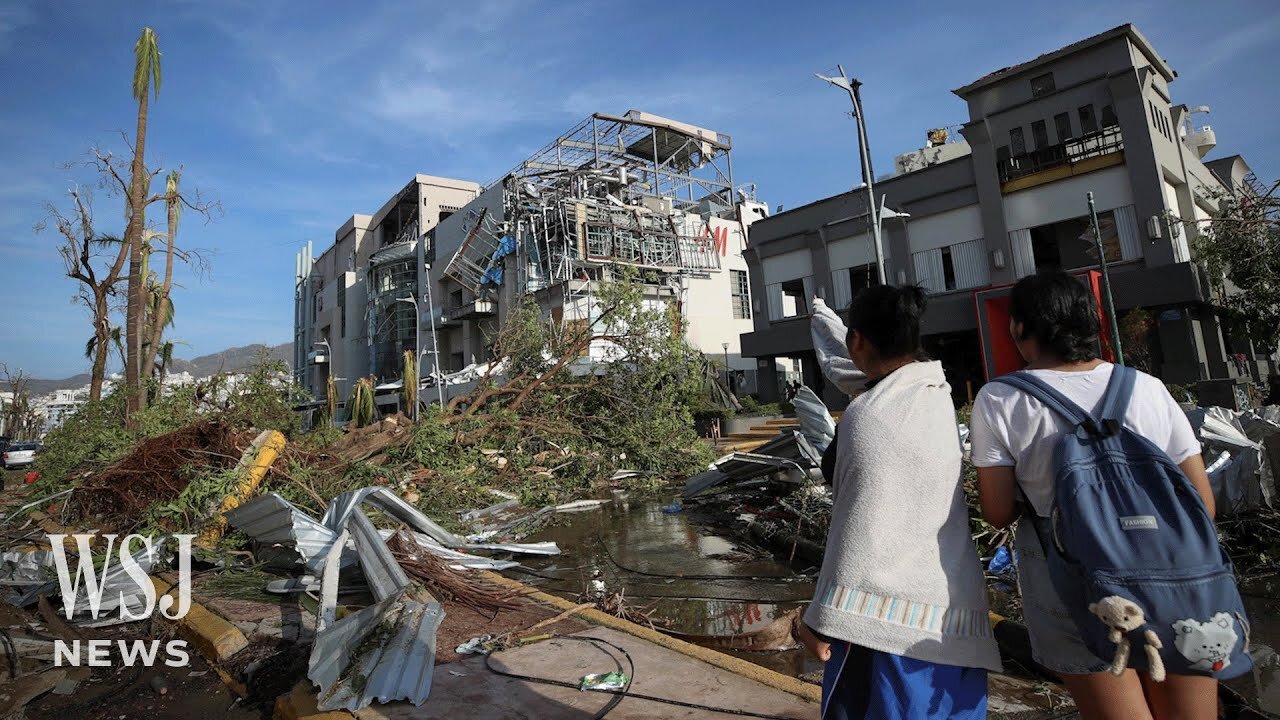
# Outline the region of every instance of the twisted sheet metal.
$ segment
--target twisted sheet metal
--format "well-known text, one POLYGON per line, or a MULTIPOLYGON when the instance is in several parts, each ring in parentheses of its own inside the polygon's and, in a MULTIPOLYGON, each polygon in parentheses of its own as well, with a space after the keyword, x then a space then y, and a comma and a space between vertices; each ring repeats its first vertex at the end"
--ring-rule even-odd
POLYGON ((434 665, 436 634, 445 614, 439 603, 425 603, 392 597, 348 616, 317 635, 309 663, 308 678, 322 688, 317 700, 321 711, 343 709, 354 712, 376 701, 382 703, 404 700, 420 706, 429 696, 434 665))

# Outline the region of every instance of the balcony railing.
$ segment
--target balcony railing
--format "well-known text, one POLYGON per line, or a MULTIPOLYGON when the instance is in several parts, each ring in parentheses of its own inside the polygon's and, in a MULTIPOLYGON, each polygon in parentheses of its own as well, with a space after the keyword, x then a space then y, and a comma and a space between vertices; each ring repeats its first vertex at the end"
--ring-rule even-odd
POLYGON ((1000 181, 1004 183, 1047 170, 1078 162, 1089 158, 1098 157, 1121 151, 1124 147, 1119 126, 1112 126, 1097 132, 1003 160, 998 166, 1000 181))

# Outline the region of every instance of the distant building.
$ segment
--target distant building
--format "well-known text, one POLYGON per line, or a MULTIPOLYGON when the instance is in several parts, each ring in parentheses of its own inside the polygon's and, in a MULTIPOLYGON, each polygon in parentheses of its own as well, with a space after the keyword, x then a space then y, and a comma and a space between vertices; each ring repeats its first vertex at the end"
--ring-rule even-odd
POLYGON ((88 392, 86 388, 58 390, 37 400, 33 405, 34 409, 43 417, 43 428, 41 434, 43 435, 62 425, 65 420, 76 412, 88 400, 88 392))
MULTIPOLYGON (((341 405, 356 378, 372 374, 381 384, 399 380, 402 352, 413 349, 420 333, 421 375, 429 375, 434 352, 445 375, 492 359, 492 338, 522 297, 532 297, 549 323, 559 327, 583 326, 599 318, 598 289, 625 267, 636 269, 651 306, 675 306, 682 316, 685 335, 693 346, 719 362, 727 357, 739 392, 754 391, 754 361, 741 359, 738 337, 752 327, 752 306, 744 252, 748 226, 767 215, 767 207, 734 183, 728 135, 634 110, 620 116, 595 113, 489 186, 420 175, 372 217, 355 215, 335 234, 335 245, 313 260, 310 245, 299 255, 296 268, 295 348, 298 379, 318 398, 324 397, 327 379, 333 376, 341 405)), ((607 342, 590 347, 587 355, 598 360, 608 355, 607 342)))
MULTIPOLYGON (((1085 195, 1093 191, 1119 313, 1141 306, 1155 316, 1154 368, 1170 383, 1241 376, 1264 377, 1271 370, 1270 349, 1255 349, 1249 338, 1224 326, 1203 272, 1192 256, 1190 241, 1217 208, 1220 196, 1239 191, 1249 170, 1239 155, 1212 161, 1201 160, 1217 141, 1210 126, 1195 127, 1192 116, 1207 109, 1174 104, 1169 87, 1176 75, 1134 25, 1124 25, 1017 65, 997 71, 954 91, 969 107, 969 121, 960 130, 964 143, 931 130, 927 147, 898 157, 893 176, 875 183, 876 194, 890 209, 910 216, 882 220, 888 282, 921 284, 932 296, 924 322, 927 350, 942 361, 961 401, 986 380, 974 293, 1049 268, 1076 270, 1097 266, 1085 195)), ((800 376, 813 386, 823 386, 812 350, 807 317, 814 292, 842 311, 859 289, 874 283, 877 276, 868 228, 865 190, 854 190, 760 220, 753 226, 747 253, 756 312, 754 329, 742 337, 743 352, 780 380, 800 376)), ((761 381, 761 396, 777 398, 777 383, 761 381)), ((838 401, 838 393, 828 388, 828 400, 838 401)))

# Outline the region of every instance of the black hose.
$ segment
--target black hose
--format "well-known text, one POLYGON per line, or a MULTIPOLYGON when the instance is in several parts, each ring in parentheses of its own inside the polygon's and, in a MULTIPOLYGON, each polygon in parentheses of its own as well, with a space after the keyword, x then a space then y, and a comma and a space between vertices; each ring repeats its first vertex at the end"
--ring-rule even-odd
MULTIPOLYGON (((622 665, 616 658, 600 645, 608 645, 620 651, 628 662, 628 670, 626 684, 621 691, 599 690, 615 695, 595 716, 593 720, 601 720, 619 704, 627 695, 634 676, 634 664, 629 654, 626 650, 606 640, 569 636, 557 636, 557 639, 570 640, 589 643, 595 646, 611 658, 614 662, 618 672, 622 671, 622 665)), ((485 665, 487 669, 496 674, 515 679, 571 688, 580 689, 579 685, 569 682, 523 675, 497 669, 491 665, 492 656, 498 653, 494 652, 485 656, 485 665)))
MULTIPOLYGON (((712 706, 636 693, 630 690, 634 675, 634 664, 628 652, 618 645, 603 639, 573 636, 556 636, 556 640, 570 640, 590 643, 603 650, 600 646, 606 645, 619 651, 627 661, 631 670, 626 687, 620 690, 601 689, 595 691, 615 695, 615 699, 594 717, 600 720, 624 698, 628 697, 681 707, 743 717, 760 718, 767 720, 792 720, 786 717, 712 706)), ((490 663, 495 651, 486 657, 485 663, 487 668, 496 674, 520 680, 575 689, 579 689, 579 684, 547 678, 524 675, 496 669, 490 663)), ((621 669, 620 663, 614 658, 615 664, 621 669)))

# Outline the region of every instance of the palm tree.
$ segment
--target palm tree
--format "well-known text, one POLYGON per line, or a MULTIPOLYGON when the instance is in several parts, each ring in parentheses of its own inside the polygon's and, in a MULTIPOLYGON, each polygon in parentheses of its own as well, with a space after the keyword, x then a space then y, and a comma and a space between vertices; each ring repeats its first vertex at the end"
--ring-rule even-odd
MULTIPOLYGON (((122 334, 122 330, 119 326, 113 325, 109 327, 106 337, 110 344, 110 348, 114 348, 117 351, 122 367, 125 362, 125 353, 122 334)), ((94 359, 98 350, 99 337, 96 334, 88 339, 85 348, 85 358, 94 359)))
MULTIPOLYGON (((157 351, 162 347, 161 340, 165 328, 173 325, 173 308, 170 295, 173 283, 173 270, 175 250, 175 240, 181 213, 181 202, 179 194, 180 171, 176 170, 167 175, 164 199, 166 205, 168 230, 165 252, 165 270, 163 282, 158 282, 154 275, 144 270, 148 287, 147 304, 147 319, 144 325, 142 377, 150 377, 153 371, 157 351)), ((150 243, 145 243, 147 259, 151 251, 150 243)))
POLYGON ((154 364, 154 372, 162 385, 164 380, 170 367, 172 366, 175 343, 172 341, 166 341, 159 349, 157 356, 159 362, 154 364))
POLYGON ((145 406, 147 389, 141 381, 142 361, 143 318, 145 299, 145 287, 142 272, 145 207, 150 186, 150 175, 144 165, 144 159, 149 101, 153 93, 158 94, 161 82, 161 64, 157 38, 152 28, 144 27, 135 45, 135 67, 132 86, 133 97, 138 103, 137 123, 129 191, 127 195, 127 224, 125 238, 130 250, 126 323, 126 354, 125 375, 127 403, 126 418, 130 427, 134 425, 133 415, 145 406))

